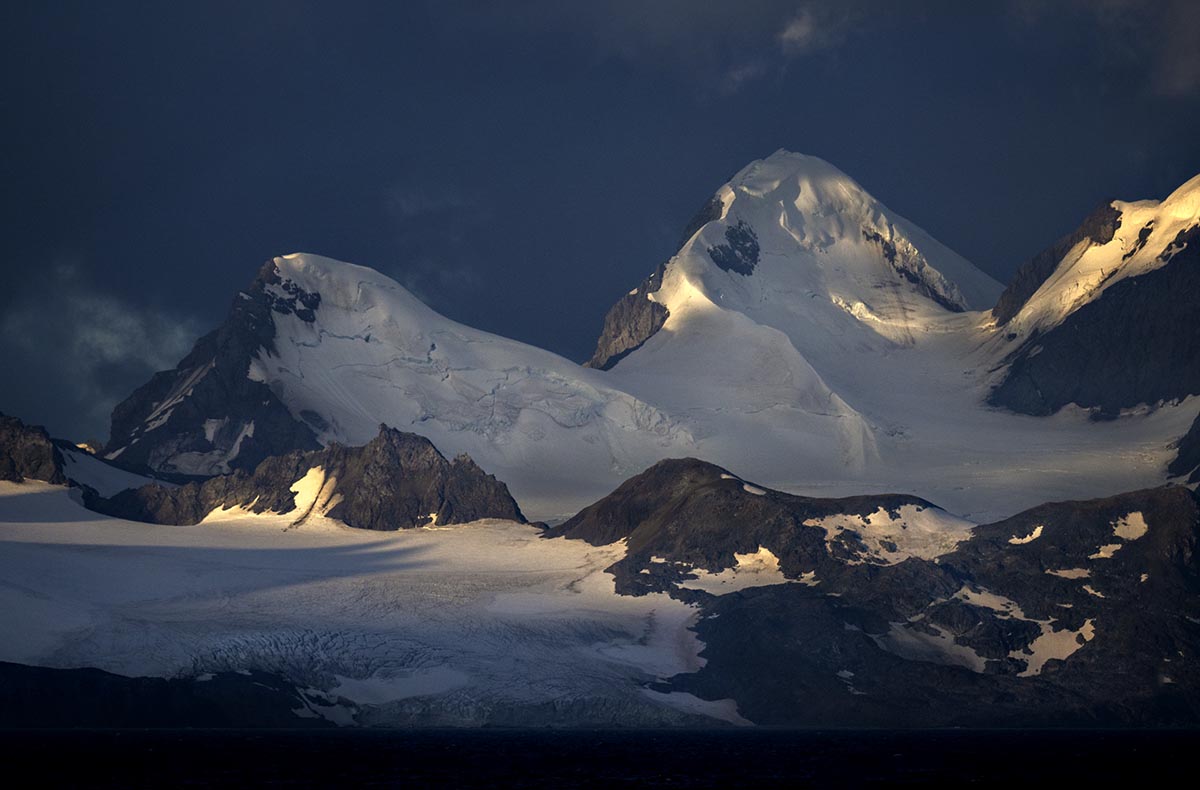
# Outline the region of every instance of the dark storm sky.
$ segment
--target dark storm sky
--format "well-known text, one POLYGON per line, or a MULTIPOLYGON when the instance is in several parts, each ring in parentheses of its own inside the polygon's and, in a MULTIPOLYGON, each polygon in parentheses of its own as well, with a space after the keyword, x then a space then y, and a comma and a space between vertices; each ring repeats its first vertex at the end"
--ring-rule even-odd
POLYGON ((106 436, 110 407, 157 369, 172 367, 198 335, 220 323, 234 294, 269 256, 305 250, 379 268, 456 320, 546 347, 577 360, 588 357, 607 307, 674 251, 690 215, 737 169, 781 147, 821 156, 846 171, 880 199, 1001 280, 1105 198, 1160 198, 1200 170, 1200 5, 1189 0, 959 3, 797 2, 508 2, 492 4, 437 2, 5 3, 1 15, 4 252, 0 296, 0 409, 74 438, 106 436))

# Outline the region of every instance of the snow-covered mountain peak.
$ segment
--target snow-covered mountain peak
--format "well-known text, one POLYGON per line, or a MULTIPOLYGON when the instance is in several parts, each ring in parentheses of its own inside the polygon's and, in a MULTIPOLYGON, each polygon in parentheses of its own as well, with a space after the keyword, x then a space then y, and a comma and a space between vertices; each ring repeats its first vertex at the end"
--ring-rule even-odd
POLYGON ((201 476, 252 469, 267 456, 294 449, 314 450, 331 442, 359 446, 377 435, 380 424, 426 436, 451 456, 465 452, 509 484, 538 516, 556 516, 562 477, 586 476, 592 497, 657 456, 691 447, 691 437, 676 421, 657 408, 611 387, 601 376, 555 354, 460 324, 432 310, 391 278, 375 270, 307 253, 275 257, 262 266, 254 282, 236 297, 226 323, 200 341, 175 370, 161 373, 117 408, 107 458, 166 474, 201 476))
POLYGON ((792 204, 803 213, 829 213, 830 209, 855 213, 879 204, 854 179, 821 158, 780 149, 768 157, 752 162, 736 174, 725 187, 731 192, 792 204))
POLYGON ((319 294, 323 304, 348 311, 360 311, 381 307, 381 297, 386 294, 387 308, 392 311, 413 312, 415 317, 422 318, 437 314, 398 283, 375 269, 341 261, 311 253, 298 252, 273 258, 275 271, 281 282, 267 287, 276 294, 284 297, 293 295, 296 290, 319 294))
MULTIPOLYGON (((752 226, 777 225, 790 235, 792 243, 808 250, 825 250, 839 241, 861 241, 865 232, 889 240, 904 233, 893 226, 885 208, 851 177, 823 159, 780 149, 770 156, 750 163, 716 192, 722 214, 712 219, 748 223, 752 226)), ((778 252, 786 254, 788 245, 785 239, 778 252)), ((755 227, 757 233, 765 228, 755 227)))
MULTIPOLYGON (((991 304, 998 285, 875 199, 852 179, 818 158, 779 152, 747 167, 723 187, 691 226, 679 252, 610 310, 591 370, 544 350, 470 328, 435 312, 394 281, 375 270, 301 252, 269 260, 233 300, 227 321, 200 341, 175 369, 158 374, 116 408, 106 457, 132 470, 193 477, 255 469, 265 458, 294 450, 315 451, 332 442, 360 446, 377 435, 380 424, 427 437, 450 456, 464 451, 509 485, 525 512, 537 520, 564 517, 639 469, 665 457, 694 456, 743 472, 770 487, 841 492, 912 491, 964 513, 1010 507, 1014 480, 1023 481, 1021 504, 1113 490, 1109 474, 1125 485, 1159 483, 1169 444, 1196 418, 1194 402, 1147 418, 1147 429, 1120 420, 1102 429, 1065 414, 1052 425, 980 407, 994 381, 995 352, 1018 347, 983 314, 961 310, 991 304), (1135 470, 1092 462, 1135 440, 1162 450, 1140 456, 1135 470), (991 460, 983 472, 970 461, 983 455, 991 460), (1081 476, 1066 455, 1093 470, 1081 476)), ((1163 391, 1122 393, 1113 409, 1200 392, 1171 383, 1195 367, 1175 326, 1194 326, 1195 321, 1163 315, 1163 293, 1193 293, 1187 279, 1150 290, 1139 277, 1137 293, 1108 300, 1135 310, 1139 319, 1089 323, 1088 337, 1110 337, 1119 325, 1130 349, 1160 349, 1163 391), (1134 339, 1130 327, 1160 327, 1134 339)), ((1088 238, 1114 241, 1132 264, 1178 249, 1165 273, 1188 271, 1200 241, 1185 235, 1195 183, 1162 203, 1120 204, 1121 230, 1114 238, 1118 208, 1106 205, 1088 238), (1151 245, 1134 250, 1145 227, 1131 222, 1139 211, 1160 219, 1146 232, 1151 245)), ((1015 376, 1043 394, 1071 358, 1030 344, 1029 356, 1040 364, 1055 361, 1052 373, 1015 376)), ((1011 399, 995 402, 1032 413, 1052 413, 1061 403, 1032 410, 1011 399)), ((1112 374, 1057 377, 1095 381, 1112 391, 1112 374)), ((1098 402, 1070 392, 1066 401, 1088 407, 1098 402)))
POLYGON ((1186 220, 1190 219, 1194 220, 1200 213, 1200 173, 1183 184, 1159 204, 1160 213, 1175 219, 1186 220))
POLYGON ((1030 266, 1040 264, 1045 267, 1044 273, 1034 272, 1044 279, 1006 323, 1007 334, 1024 337, 1053 328, 1084 306, 1097 300, 1111 287, 1127 279, 1140 276, 1165 266, 1200 232, 1200 178, 1199 174, 1183 184, 1164 200, 1114 201, 1099 210, 1110 215, 1103 234, 1093 232, 1072 234, 1052 247, 1044 263, 1037 258, 1030 266))
POLYGON ((636 351, 670 319, 676 334, 691 317, 712 314, 714 310, 733 311, 802 343, 841 350, 869 346, 882 349, 912 344, 925 327, 943 323, 953 313, 988 309, 1002 290, 1001 285, 876 199, 854 179, 823 159, 782 149, 765 158, 751 162, 720 187, 688 225, 680 251, 611 309, 589 366, 608 369, 636 351))
MULTIPOLYGON (((715 326, 732 322, 742 327, 738 344, 750 356, 754 347, 777 358, 781 339, 795 347, 771 370, 790 380, 814 380, 810 365, 816 357, 867 348, 880 350, 911 345, 930 327, 942 324, 954 313, 990 307, 1001 289, 999 284, 874 198, 852 178, 820 158, 783 150, 750 163, 719 189, 690 227, 691 232, 677 255, 611 311, 591 366, 608 368, 635 352, 664 325, 679 349, 690 334, 712 338, 715 326)), ((655 369, 675 369, 694 354, 668 359, 656 353, 655 369)), ((823 402, 829 398, 819 383, 814 396, 823 402)))
POLYGON ((694 233, 680 252, 680 259, 694 253, 707 270, 713 266, 736 275, 759 278, 768 291, 777 291, 779 285, 796 285, 804 292, 822 293, 833 305, 850 305, 854 317, 875 313, 880 291, 904 292, 944 310, 958 311, 990 308, 1001 286, 877 200, 854 179, 821 158, 782 150, 749 164, 718 190, 694 233))

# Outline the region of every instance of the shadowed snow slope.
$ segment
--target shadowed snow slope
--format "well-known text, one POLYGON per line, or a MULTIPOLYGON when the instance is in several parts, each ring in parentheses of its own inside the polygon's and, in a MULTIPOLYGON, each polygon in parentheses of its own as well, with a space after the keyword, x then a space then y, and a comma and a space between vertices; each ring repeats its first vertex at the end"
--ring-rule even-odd
POLYGON ((219 511, 197 526, 167 527, 122 521, 83 510, 60 485, 0 483, 0 660, 62 668, 86 666, 132 676, 205 678, 211 673, 257 670, 288 677, 311 701, 298 715, 319 715, 340 723, 473 725, 484 724, 675 724, 737 719, 732 702, 692 700, 686 695, 646 695, 640 684, 702 667, 701 645, 689 630, 698 610, 663 594, 638 598, 616 595, 612 577, 601 570, 625 555, 622 544, 594 548, 581 541, 545 540, 533 526, 495 520, 382 534, 350 529, 319 515, 294 528, 290 516, 219 511))
MULTIPOLYGON (((82 667, 201 683, 253 671, 273 679, 296 716, 347 725, 662 725, 754 722, 813 726, 1195 724, 1200 707, 1197 559, 1200 513, 1195 494, 1183 487, 1162 487, 1099 500, 1047 504, 995 524, 974 527, 910 496, 805 499, 757 486, 709 464, 687 459, 659 463, 555 531, 498 519, 385 533, 350 529, 318 513, 297 525, 289 515, 217 510, 196 526, 165 527, 112 519, 81 509, 66 486, 0 481, 0 661, 60 668, 82 667)), ((83 721, 66 705, 57 724, 83 721)), ((113 705, 127 710, 130 699, 114 690, 113 705)))

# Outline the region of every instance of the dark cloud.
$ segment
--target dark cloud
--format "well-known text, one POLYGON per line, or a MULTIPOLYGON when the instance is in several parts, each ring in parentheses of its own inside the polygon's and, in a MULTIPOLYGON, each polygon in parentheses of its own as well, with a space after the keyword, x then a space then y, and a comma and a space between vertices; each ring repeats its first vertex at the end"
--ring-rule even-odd
POLYGON ((474 208, 478 199, 462 190, 442 185, 431 187, 405 184, 395 186, 387 191, 385 201, 388 212, 401 221, 407 221, 435 214, 461 211, 474 208))
POLYGON ((520 13, 514 13, 514 4, 502 4, 481 12, 476 5, 468 3, 475 11, 463 15, 467 25, 560 36, 588 47, 595 57, 616 59, 666 69, 691 82, 698 93, 732 94, 751 82, 777 72, 792 60, 836 47, 871 15, 879 21, 897 10, 882 0, 761 0, 743 3, 712 3, 689 0, 610 0, 588 3, 565 3, 554 0, 536 0, 519 4, 520 13))
POLYGON ((1150 46, 1155 50, 1155 89, 1168 96, 1200 96, 1200 47, 1197 43, 1200 38, 1200 4, 1192 0, 1176 0, 1167 4, 1161 20, 1157 24, 1160 35, 1159 40, 1150 46))
POLYGON ((385 193, 385 210, 401 251, 393 265, 380 266, 426 304, 441 310, 483 287, 484 281, 477 259, 484 253, 478 248, 476 234, 487 225, 491 215, 485 201, 471 190, 443 182, 425 185, 407 181, 391 186, 385 193))
MULTIPOLYGON (((868 25, 869 18, 864 3, 805 2, 798 5, 778 34, 780 45, 785 55, 792 56, 805 55, 839 46, 857 27, 868 25)), ((879 15, 874 15, 874 19, 879 20, 879 15)))
POLYGON ((60 3, 0 3, 0 86, 5 112, 0 139, 6 153, 0 203, 6 231, 0 286, 0 406, 64 434, 103 433, 108 407, 221 320, 232 296, 269 257, 302 250, 376 267, 452 318, 581 360, 589 357, 606 308, 676 251, 680 231, 717 186, 751 160, 783 147, 821 156, 850 174, 883 201, 1001 280, 1106 198, 1160 198, 1200 170, 1197 31, 1200 3, 1179 0, 964 3, 953 0, 749 0, 740 4, 666 0, 354 3, 285 0, 102 4, 66 0, 60 3))
POLYGON ((1067 10, 1082 28, 1092 27, 1100 35, 1106 57, 1120 66, 1134 70, 1143 75, 1142 87, 1147 92, 1169 98, 1200 98, 1200 48, 1196 43, 1200 36, 1200 4, 1194 0, 1069 0, 1065 3, 1046 0, 1011 0, 1011 10, 1020 21, 1028 25, 1046 24, 1067 10))
POLYGON ((40 275, 27 275, 7 297, 0 320, 0 335, 5 341, 0 348, 7 370, 21 372, 4 385, 5 399, 15 401, 0 406, 32 421, 47 422, 74 438, 98 438, 103 434, 113 406, 157 371, 172 368, 192 346, 202 330, 196 321, 169 308, 147 307, 98 290, 79 261, 60 261, 42 269, 40 275))

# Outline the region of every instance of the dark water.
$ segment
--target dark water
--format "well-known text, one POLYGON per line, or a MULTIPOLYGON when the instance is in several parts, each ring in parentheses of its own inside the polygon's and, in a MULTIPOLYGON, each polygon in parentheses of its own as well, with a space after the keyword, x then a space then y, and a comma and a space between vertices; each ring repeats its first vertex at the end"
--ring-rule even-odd
POLYGON ((488 730, 462 731, 159 731, 0 732, 0 749, 5 777, 26 775, 33 781, 7 785, 50 787, 495 787, 538 788, 620 787, 741 787, 968 786, 1068 790, 1096 782, 1104 786, 1128 783, 1135 790, 1174 780, 1194 787, 1200 732, 1053 732, 1031 731, 839 732, 766 730, 740 731, 600 731, 488 730))

